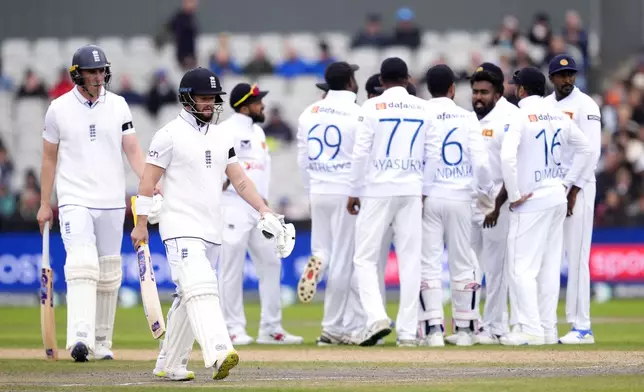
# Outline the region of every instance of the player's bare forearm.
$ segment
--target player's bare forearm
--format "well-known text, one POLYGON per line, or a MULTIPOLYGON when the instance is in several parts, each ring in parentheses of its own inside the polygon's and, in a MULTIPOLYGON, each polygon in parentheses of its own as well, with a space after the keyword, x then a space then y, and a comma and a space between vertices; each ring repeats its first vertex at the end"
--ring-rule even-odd
POLYGON ((41 205, 49 206, 51 202, 51 197, 54 183, 57 164, 58 145, 49 142, 45 140, 43 143, 43 155, 41 169, 41 205))
POLYGON ((498 194, 495 200, 495 211, 500 211, 500 209, 503 204, 508 199, 508 195, 506 190, 505 185, 503 185, 498 194))
POLYGON ((141 149, 135 134, 130 134, 123 136, 122 147, 130 165, 130 166, 140 180, 142 178, 145 166, 145 160, 141 149))
POLYGON ((142 176, 140 180, 137 194, 143 196, 149 197, 153 197, 155 185, 159 182, 165 171, 166 170, 162 168, 151 164, 146 164, 144 168, 142 176))
POLYGON ((246 174, 238 163, 230 163, 226 169, 226 174, 230 182, 240 197, 256 210, 261 213, 268 212, 270 211, 266 205, 262 197, 257 190, 254 184, 246 174))

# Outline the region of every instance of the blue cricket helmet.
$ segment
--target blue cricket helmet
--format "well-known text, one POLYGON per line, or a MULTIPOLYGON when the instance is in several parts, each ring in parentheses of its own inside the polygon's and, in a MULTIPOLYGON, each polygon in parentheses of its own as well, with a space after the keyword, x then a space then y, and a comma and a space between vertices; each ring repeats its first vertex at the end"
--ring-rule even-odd
POLYGON ((105 84, 108 84, 111 78, 110 66, 111 66, 103 50, 95 45, 87 45, 78 49, 74 54, 72 60, 72 64, 69 68, 70 76, 72 80, 76 85, 83 86, 84 82, 83 78, 80 72, 82 70, 98 69, 105 68, 105 84))

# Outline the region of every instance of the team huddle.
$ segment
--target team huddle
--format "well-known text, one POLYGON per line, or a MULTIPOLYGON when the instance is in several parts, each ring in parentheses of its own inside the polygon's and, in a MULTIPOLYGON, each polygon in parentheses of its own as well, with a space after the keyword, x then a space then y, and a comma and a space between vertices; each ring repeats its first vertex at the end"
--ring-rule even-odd
MULTIPOLYGON (((518 108, 503 99, 503 72, 491 63, 482 64, 471 77, 474 114, 453 103, 456 79, 450 68, 441 64, 427 71, 427 86, 433 97, 429 102, 415 96, 405 62, 397 57, 384 60, 380 73, 367 80, 368 101, 357 105, 356 65, 335 61, 325 71, 324 98, 308 107, 299 119, 298 162, 310 193, 312 228, 311 256, 297 288, 301 301, 310 302, 324 273, 327 278, 320 345, 346 344, 377 345, 394 328, 385 310, 384 269, 392 240, 397 254, 400 280, 400 308, 395 324, 398 346, 431 345, 594 343, 589 316, 590 287, 588 266, 595 186, 594 171, 599 155, 599 109, 592 99, 574 87, 575 65, 572 57, 557 56, 549 66, 555 93, 545 98, 545 76, 535 68, 523 68, 512 77, 520 100, 518 108), (560 266, 565 254, 570 267, 566 312, 572 331, 559 339, 556 320, 560 266), (441 259, 446 245, 452 293, 452 334, 446 337, 441 284, 441 259), (479 290, 484 276, 487 296, 482 318, 479 313, 479 290)), ((148 241, 147 221, 158 223, 176 291, 153 374, 171 380, 188 380, 196 377, 186 366, 195 340, 200 344, 206 368, 212 369, 214 380, 226 378, 239 360, 234 344, 300 344, 304 340, 283 330, 280 300, 281 260, 293 251, 296 230, 267 206, 271 162, 262 128, 265 91, 242 82, 231 90, 229 104, 236 113, 217 126, 226 95, 216 74, 200 67, 184 74, 177 94, 182 108, 177 117, 155 133, 145 158, 137 140, 131 114, 125 99, 106 90, 111 77, 109 62, 101 49, 92 45, 78 49, 69 70, 76 87, 51 103, 46 115, 43 135, 42 196, 38 218, 41 228, 53 219, 50 197, 56 180, 61 232, 66 252, 65 277, 67 288, 67 348, 75 362, 113 358, 112 340, 117 298, 122 276, 121 246, 125 213, 123 152, 140 181, 135 202, 137 221, 131 236, 135 248, 148 241), (256 339, 247 334, 242 298, 243 264, 248 250, 258 272, 261 307, 260 330, 256 339)))
POLYGON ((550 62, 549 75, 556 92, 546 97, 546 79, 539 69, 529 67, 516 71, 510 83, 516 86, 518 108, 504 99, 504 74, 498 66, 484 62, 471 76, 473 113, 454 104, 456 76, 447 65, 436 65, 426 72, 427 87, 433 98, 428 101, 417 98, 404 61, 396 57, 383 60, 380 73, 371 77, 366 86, 369 99, 360 106, 356 104, 357 85, 354 74, 359 67, 342 62, 331 64, 325 72, 325 97, 307 108, 298 121, 298 162, 310 192, 312 227, 312 255, 297 287, 301 301, 311 302, 321 277, 327 272, 324 314, 318 345, 340 344, 375 345, 394 328, 384 308, 384 266, 392 238, 398 260, 400 284, 400 306, 395 325, 398 346, 491 345, 594 344, 589 315, 590 299, 589 259, 595 192, 595 172, 600 150, 600 116, 597 104, 574 86, 576 66, 571 56, 559 55, 550 62), (559 293, 559 271, 565 257, 570 267, 565 316, 573 329, 564 336, 558 337, 556 312, 559 293), (446 246, 452 303, 452 334, 446 335, 442 302, 441 259, 446 246), (485 276, 486 300, 482 318, 479 309, 479 290, 485 276))

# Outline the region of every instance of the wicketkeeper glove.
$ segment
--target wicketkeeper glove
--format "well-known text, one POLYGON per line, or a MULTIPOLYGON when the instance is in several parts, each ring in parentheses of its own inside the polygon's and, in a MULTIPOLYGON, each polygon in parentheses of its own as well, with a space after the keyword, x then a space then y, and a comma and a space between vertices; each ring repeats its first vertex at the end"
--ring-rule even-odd
POLYGON ((148 222, 151 224, 155 224, 159 223, 160 217, 160 213, 162 208, 163 200, 163 196, 159 194, 153 196, 153 204, 150 210, 148 217, 148 222))
POLYGON ((289 256, 294 248, 295 240, 295 229, 293 224, 285 224, 283 216, 270 213, 266 213, 260 220, 257 227, 267 239, 275 238, 276 244, 276 254, 281 258, 285 258, 289 256))

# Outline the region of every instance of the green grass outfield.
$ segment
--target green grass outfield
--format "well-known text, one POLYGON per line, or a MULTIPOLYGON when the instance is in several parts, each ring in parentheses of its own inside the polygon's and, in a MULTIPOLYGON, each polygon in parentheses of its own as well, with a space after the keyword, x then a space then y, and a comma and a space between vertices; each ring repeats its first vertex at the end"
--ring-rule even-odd
MULTIPOLYGON (((607 303, 592 305, 591 316, 597 321, 592 327, 598 343, 592 346, 584 346, 584 349, 614 349, 618 348, 644 350, 644 300, 614 300, 607 303)), ((40 307, 0 307, 2 318, 0 325, 0 347, 25 348, 38 348, 42 346, 40 331, 40 307)), ((159 344, 151 338, 142 307, 119 308, 116 316, 114 342, 114 348, 156 348, 159 344)), ((298 304, 283 309, 283 325, 290 332, 304 337, 305 344, 313 346, 321 328, 320 324, 323 313, 322 303, 298 304)), ((250 303, 245 305, 248 333, 252 336, 257 336, 259 321, 259 303, 250 303)), ((59 306, 56 310, 57 335, 59 347, 64 346, 66 333, 66 309, 59 306)), ((564 323, 564 302, 559 304, 560 334, 565 334, 568 330, 568 325, 564 323)), ((388 316, 395 320, 398 304, 388 304, 388 316)), ((386 339, 389 344, 395 344, 395 334, 386 339)), ((446 319, 450 318, 451 310, 449 306, 445 307, 446 319)), ((571 346, 554 346, 560 349, 571 349, 571 346)), ((169 304, 164 304, 164 313, 168 310, 169 304)), ((573 347, 576 351, 580 347, 573 347)))
MULTIPOLYGON (((54 363, 45 361, 40 332, 39 308, 0 308, 0 391, 135 391, 156 392, 182 390, 197 391, 218 389, 252 391, 460 391, 465 390, 496 391, 644 391, 644 300, 614 300, 608 303, 592 305, 593 328, 598 344, 579 346, 504 347, 500 346, 448 347, 440 349, 419 348, 403 349, 395 347, 395 335, 390 335, 384 348, 336 347, 316 348, 314 342, 319 333, 323 309, 321 304, 295 305, 283 310, 284 326, 292 333, 304 336, 305 346, 253 346, 239 348, 241 363, 226 380, 214 382, 200 360, 192 360, 190 368, 198 373, 194 382, 174 383, 157 379, 150 374, 158 342, 152 339, 141 307, 117 310, 114 346, 117 351, 145 354, 143 360, 120 360, 74 364, 64 350, 65 338, 65 308, 56 308, 57 332, 60 360, 54 363), (24 359, 16 359, 15 354, 25 351, 24 359)), ((250 302, 246 307, 249 334, 256 336, 259 320, 259 305, 250 302)), ((560 335, 568 331, 563 314, 564 303, 560 303, 560 335)), ((392 304, 388 306, 389 317, 395 318, 397 306, 392 304)))

